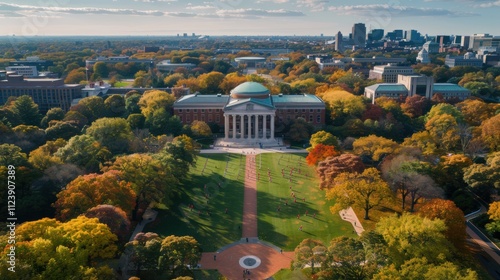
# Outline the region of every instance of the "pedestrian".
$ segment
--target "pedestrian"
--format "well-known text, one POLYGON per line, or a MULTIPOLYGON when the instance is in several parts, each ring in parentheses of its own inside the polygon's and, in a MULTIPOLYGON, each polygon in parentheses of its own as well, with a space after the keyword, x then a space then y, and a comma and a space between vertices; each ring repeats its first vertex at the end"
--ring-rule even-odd
POLYGON ((302 225, 300 225, 299 230, 302 231, 302 227, 303 229, 302 225))
POLYGON ((305 211, 305 216, 308 216, 308 210, 305 211))
POLYGON ((316 213, 314 213, 313 216, 313 218, 316 218, 316 213))
POLYGON ((300 214, 298 214, 297 217, 297 219, 300 219, 300 214))
POLYGON ((228 208, 225 208, 225 214, 227 214, 228 210, 228 208))
POLYGON ((298 202, 297 201, 296 197, 295 199, 294 197, 294 203, 298 202))

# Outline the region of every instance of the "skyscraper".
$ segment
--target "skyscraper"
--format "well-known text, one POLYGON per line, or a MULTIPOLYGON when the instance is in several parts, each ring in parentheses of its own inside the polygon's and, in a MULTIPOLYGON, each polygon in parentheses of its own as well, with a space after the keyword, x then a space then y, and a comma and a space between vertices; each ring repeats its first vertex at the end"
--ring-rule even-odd
POLYGON ((364 23, 356 23, 352 28, 352 34, 353 44, 358 47, 365 47, 366 39, 366 27, 364 23))
POLYGON ((339 52, 343 52, 344 51, 343 46, 343 36, 341 32, 339 30, 335 38, 335 50, 339 52))

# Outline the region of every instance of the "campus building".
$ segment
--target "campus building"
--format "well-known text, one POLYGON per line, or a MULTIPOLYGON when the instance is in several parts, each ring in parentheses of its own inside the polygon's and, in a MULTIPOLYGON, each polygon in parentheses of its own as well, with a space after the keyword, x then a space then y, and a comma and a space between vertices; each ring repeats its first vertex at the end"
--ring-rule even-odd
POLYGON ((374 79, 381 80, 385 83, 396 83, 398 79, 398 75, 402 74, 405 75, 414 73, 413 68, 409 66, 398 66, 394 64, 386 64, 388 65, 374 66, 374 69, 369 71, 369 79, 374 79))
POLYGON ((52 108, 59 107, 65 111, 69 110, 73 99, 82 97, 82 91, 83 85, 75 84, 64 84, 63 79, 29 79, 25 78, 21 75, 17 75, 0 73, 0 104, 4 104, 10 96, 18 97, 23 95, 27 95, 31 97, 35 103, 39 105, 39 109, 41 113, 45 113, 52 108))
POLYGON ((220 140, 218 144, 224 146, 238 147, 275 146, 280 144, 276 137, 284 126, 292 120, 300 117, 317 127, 323 126, 325 122, 325 103, 319 98, 311 94, 289 95, 271 95, 269 90, 261 84, 254 82, 246 82, 233 89, 229 95, 210 95, 192 94, 181 97, 174 104, 174 114, 180 118, 183 124, 190 124, 196 120, 218 124, 224 130, 224 138, 220 140))
POLYGON ((482 59, 480 59, 476 58, 475 54, 471 53, 472 52, 467 52, 465 55, 461 56, 451 57, 450 55, 446 55, 445 60, 445 65, 446 65, 451 68, 458 66, 465 66, 482 67, 483 63, 482 59))
POLYGON ((418 95, 431 99, 436 94, 440 93, 445 100, 454 99, 463 100, 471 96, 471 92, 470 91, 456 84, 448 83, 434 83, 433 78, 422 75, 413 74, 411 75, 398 75, 398 83, 382 83, 369 86, 365 88, 364 96, 369 99, 374 103, 376 98, 382 97, 386 97, 394 99, 402 99, 413 96, 418 95))

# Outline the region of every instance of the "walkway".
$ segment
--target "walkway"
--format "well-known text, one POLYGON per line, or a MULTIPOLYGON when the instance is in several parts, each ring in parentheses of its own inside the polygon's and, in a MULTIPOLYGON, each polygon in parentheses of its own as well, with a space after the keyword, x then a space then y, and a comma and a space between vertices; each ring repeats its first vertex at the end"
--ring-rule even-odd
POLYGON ((339 211, 339 214, 342 218, 344 220, 351 223, 352 224, 354 229, 358 235, 361 235, 364 230, 363 226, 362 225, 357 216, 351 206, 349 208, 339 211))

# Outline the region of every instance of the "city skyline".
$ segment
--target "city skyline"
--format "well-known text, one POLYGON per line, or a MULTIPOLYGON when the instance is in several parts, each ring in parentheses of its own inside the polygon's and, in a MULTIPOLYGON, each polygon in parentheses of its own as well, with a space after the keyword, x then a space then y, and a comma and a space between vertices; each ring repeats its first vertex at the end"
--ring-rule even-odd
POLYGON ((407 30, 412 29, 418 30, 422 34, 436 35, 443 34, 470 35, 476 33, 487 33, 500 36, 500 27, 496 21, 496 15, 500 10, 500 0, 467 0, 451 1, 447 0, 395 1, 379 4, 366 0, 262 0, 258 1, 224 0, 209 1, 193 0, 189 2, 175 0, 89 0, 84 2, 65 0, 40 1, 36 0, 24 0, 22 4, 11 1, 0 1, 0 35, 4 36, 103 35, 163 35, 170 36, 183 33, 201 35, 321 35, 331 36, 341 31, 345 36, 350 33, 354 23, 365 23, 367 32, 372 29, 384 29, 386 33, 395 29, 407 30))

